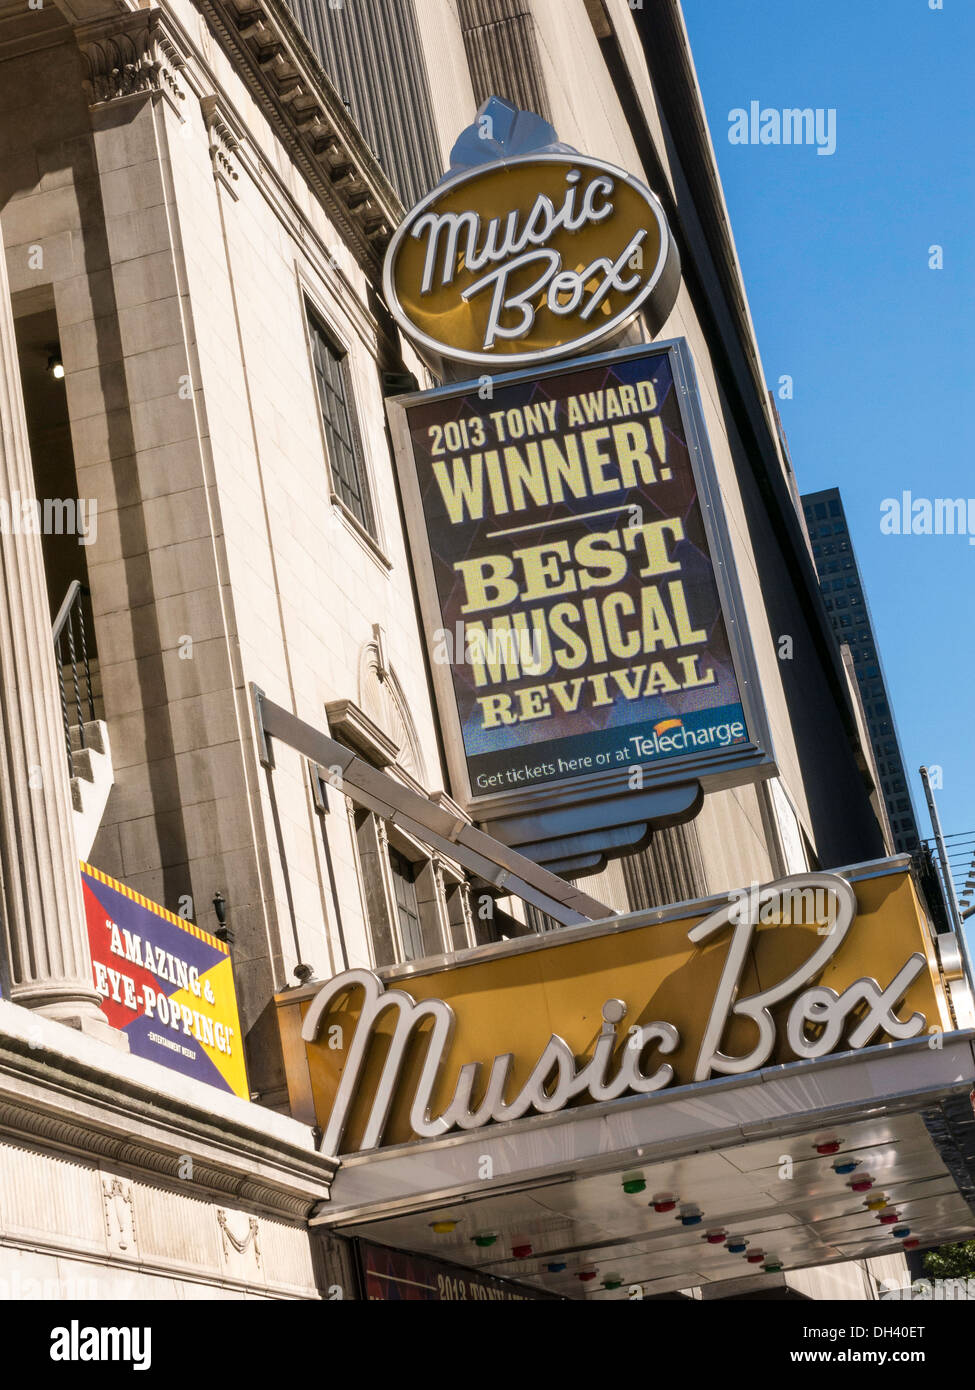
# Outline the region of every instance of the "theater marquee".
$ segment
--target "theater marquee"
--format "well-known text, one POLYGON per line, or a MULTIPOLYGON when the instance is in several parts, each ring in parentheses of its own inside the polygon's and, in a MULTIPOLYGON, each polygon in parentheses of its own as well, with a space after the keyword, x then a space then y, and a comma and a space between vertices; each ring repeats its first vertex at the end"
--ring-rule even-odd
POLYGON ((287 991, 276 999, 293 1113, 320 1126, 324 1153, 343 1154, 444 1136, 576 1108, 654 1096, 663 1091, 827 1056, 927 1036, 935 1048, 953 1024, 934 940, 903 857, 831 874, 805 874, 718 898, 643 912, 376 973, 362 969, 348 970, 312 992, 287 991))
POLYGON ((523 799, 531 810, 556 790, 563 803, 581 785, 614 792, 697 779, 712 788, 771 773, 770 742, 686 346, 678 342, 622 350, 543 371, 496 378, 488 394, 474 382, 388 402, 428 645, 455 794, 479 820, 508 812, 523 799))

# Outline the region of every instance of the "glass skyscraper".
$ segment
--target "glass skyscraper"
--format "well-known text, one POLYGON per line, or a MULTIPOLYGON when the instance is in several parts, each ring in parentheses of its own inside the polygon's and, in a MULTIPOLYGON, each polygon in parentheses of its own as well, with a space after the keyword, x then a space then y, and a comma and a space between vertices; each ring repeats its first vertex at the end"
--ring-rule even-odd
POLYGON ((919 836, 909 785, 872 621, 839 490, 835 488, 802 495, 802 504, 824 600, 838 643, 849 645, 881 783, 882 791, 897 851, 912 853, 918 848, 919 836))

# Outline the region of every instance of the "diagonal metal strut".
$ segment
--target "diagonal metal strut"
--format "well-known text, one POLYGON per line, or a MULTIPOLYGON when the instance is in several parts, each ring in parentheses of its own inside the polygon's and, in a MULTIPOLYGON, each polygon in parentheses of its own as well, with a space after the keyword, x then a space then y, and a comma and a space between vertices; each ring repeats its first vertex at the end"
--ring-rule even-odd
POLYGON ((370 765, 349 749, 271 701, 253 682, 251 688, 261 764, 274 767, 267 739, 274 737, 323 768, 340 768, 344 795, 443 853, 495 887, 525 900, 563 925, 570 926, 615 915, 612 909, 425 797, 406 788, 384 772, 370 765))

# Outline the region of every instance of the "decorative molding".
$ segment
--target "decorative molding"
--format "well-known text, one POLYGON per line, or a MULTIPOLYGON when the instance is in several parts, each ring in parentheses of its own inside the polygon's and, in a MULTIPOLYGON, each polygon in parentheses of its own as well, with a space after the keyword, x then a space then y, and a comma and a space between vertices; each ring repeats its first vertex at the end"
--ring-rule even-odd
POLYGON ((59 1067, 50 1054, 36 1058, 18 1053, 13 1039, 0 1039, 0 1136, 102 1160, 178 1184, 180 1189, 207 1198, 249 1202, 277 1215, 302 1220, 327 1191, 335 1165, 311 1153, 213 1117, 163 1095, 59 1067), (186 1155, 193 1159, 192 1179, 185 1178, 182 1165, 186 1155))
POLYGON ((431 858, 437 878, 438 887, 444 895, 448 887, 452 888, 466 882, 463 870, 458 866, 438 853, 434 853, 431 858))
POLYGON ((127 1251, 131 1242, 132 1248, 137 1246, 133 1197, 131 1183, 127 1186, 116 1176, 109 1185, 103 1178, 102 1183, 106 1231, 110 1246, 119 1252, 127 1251))
POLYGON ((352 700, 328 702, 325 707, 330 732, 362 754, 377 767, 384 768, 395 762, 399 751, 399 745, 352 700))
POLYGON ((258 1234, 258 1220, 252 1216, 248 1220, 248 1233, 246 1237, 240 1239, 234 1235, 229 1226, 226 1211, 219 1207, 217 1211, 217 1219, 221 1231, 223 1251, 225 1259, 229 1264, 231 1248, 239 1254, 244 1254, 249 1248, 253 1248, 256 1263, 259 1269, 261 1265, 261 1257, 258 1234))
MULTIPOLYGON (((180 1179, 180 1155, 156 1150, 149 1145, 121 1141, 104 1134, 13 1103, 0 1103, 0 1131, 48 1144, 56 1148, 97 1156, 128 1165, 142 1172, 180 1179)), ((182 1181, 181 1185, 196 1190, 252 1200, 289 1216, 305 1219, 318 1198, 274 1188, 230 1171, 225 1171, 194 1161, 192 1184, 182 1181)))
POLYGON ((247 0, 198 0, 202 13, 265 117, 363 267, 372 274, 378 274, 387 242, 404 211, 396 193, 291 14, 279 0, 263 0, 259 5, 247 0))
POLYGON ((185 119, 180 107, 187 95, 184 73, 187 61, 159 7, 116 14, 107 19, 77 26, 73 32, 86 64, 87 76, 83 82, 89 106, 97 107, 116 100, 158 92, 168 100, 181 121, 185 119))
POLYGON ((241 137, 236 124, 222 106, 216 96, 210 95, 201 98, 201 107, 208 135, 210 156, 215 181, 226 189, 235 202, 239 200, 239 195, 233 186, 240 177, 236 156, 241 144, 241 137))
POLYGON ((418 736, 405 695, 385 652, 385 637, 374 626, 374 639, 364 644, 360 652, 359 673, 359 699, 366 716, 383 731, 395 754, 388 762, 395 761, 398 770, 406 774, 425 790, 427 776, 418 736))

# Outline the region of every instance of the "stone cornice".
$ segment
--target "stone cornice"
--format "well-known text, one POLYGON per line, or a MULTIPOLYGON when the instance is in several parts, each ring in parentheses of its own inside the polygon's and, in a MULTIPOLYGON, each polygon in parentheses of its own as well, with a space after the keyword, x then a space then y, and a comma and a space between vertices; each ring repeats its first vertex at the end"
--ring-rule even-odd
POLYGON ((365 269, 378 277, 385 247, 404 210, 378 162, 289 12, 279 0, 196 0, 202 12, 275 131, 365 269))
POLYGON ((0 1133, 91 1157, 106 1159, 138 1171, 179 1181, 180 1189, 223 1200, 245 1201, 290 1218, 306 1219, 311 1210, 326 1198, 338 1162, 261 1130, 266 1113, 254 1106, 254 1126, 227 1120, 179 1097, 115 1075, 102 1074, 88 1064, 14 1037, 0 1037, 0 1133), (186 1158, 192 1159, 192 1178, 186 1177, 186 1158))

